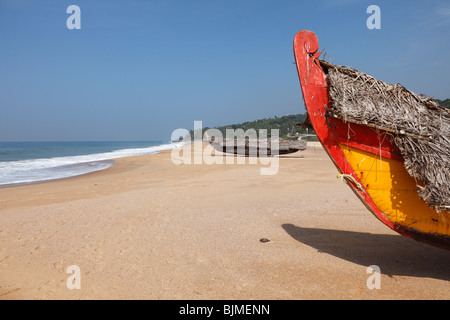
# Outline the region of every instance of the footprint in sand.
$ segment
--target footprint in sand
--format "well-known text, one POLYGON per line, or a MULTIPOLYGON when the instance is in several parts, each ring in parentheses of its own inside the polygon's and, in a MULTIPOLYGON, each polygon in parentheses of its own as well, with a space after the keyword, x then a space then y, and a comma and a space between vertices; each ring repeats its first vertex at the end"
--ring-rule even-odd
POLYGON ((65 269, 63 265, 63 261, 61 260, 58 262, 53 263, 53 267, 60 273, 65 273, 65 269))
POLYGON ((205 258, 201 257, 196 259, 198 260, 197 261, 201 263, 206 263, 209 261, 205 258))
POLYGON ((10 258, 10 256, 7 256, 3 258, 0 258, 0 266, 7 266, 4 262, 10 258))
POLYGON ((33 249, 34 250, 29 253, 29 254, 33 255, 34 254, 40 249, 40 246, 37 246, 37 247, 33 249))

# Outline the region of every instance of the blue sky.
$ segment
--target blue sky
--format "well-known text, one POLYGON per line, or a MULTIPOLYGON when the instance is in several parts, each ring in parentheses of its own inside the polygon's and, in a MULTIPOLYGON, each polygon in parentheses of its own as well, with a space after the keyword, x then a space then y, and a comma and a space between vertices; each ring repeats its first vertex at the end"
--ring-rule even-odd
POLYGON ((194 120, 202 120, 205 126, 214 126, 305 112, 293 56, 292 41, 297 31, 307 29, 316 32, 321 47, 330 55, 333 63, 351 66, 389 83, 400 83, 412 91, 443 99, 450 97, 449 77, 450 73, 450 3, 446 1, 378 1, 350 0, 298 1, 239 0, 210 1, 64 0, 0 0, 0 141, 167 140, 175 128, 192 129, 194 120), (381 8, 381 30, 370 30, 366 27, 367 7, 374 4, 381 8), (81 8, 81 30, 70 30, 66 27, 67 7, 73 4, 81 8))

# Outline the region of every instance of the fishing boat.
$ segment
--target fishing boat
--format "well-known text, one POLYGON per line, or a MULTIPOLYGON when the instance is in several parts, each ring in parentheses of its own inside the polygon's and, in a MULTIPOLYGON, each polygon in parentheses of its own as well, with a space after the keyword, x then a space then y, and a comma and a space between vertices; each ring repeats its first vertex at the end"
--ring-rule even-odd
POLYGON ((271 139, 262 140, 245 138, 246 139, 237 139, 231 140, 223 139, 222 141, 216 140, 209 141, 210 143, 217 151, 243 156, 257 156, 261 157, 281 155, 289 154, 306 149, 308 143, 304 140, 296 140, 278 139, 274 144, 271 139))
POLYGON ((420 95, 416 95, 399 84, 393 85, 380 81, 353 68, 338 66, 320 59, 319 44, 317 37, 312 31, 305 30, 297 33, 294 39, 294 55, 304 101, 310 124, 315 131, 320 142, 338 170, 337 177, 343 180, 359 198, 371 213, 387 226, 402 235, 412 239, 449 250, 450 246, 450 201, 449 196, 450 184, 450 112, 436 103, 433 99, 420 95))

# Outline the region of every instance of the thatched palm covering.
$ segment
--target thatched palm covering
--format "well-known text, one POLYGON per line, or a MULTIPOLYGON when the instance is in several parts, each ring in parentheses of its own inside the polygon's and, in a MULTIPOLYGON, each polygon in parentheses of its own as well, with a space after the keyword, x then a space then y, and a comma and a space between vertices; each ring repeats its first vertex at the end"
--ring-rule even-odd
POLYGON ((330 98, 332 102, 331 115, 348 122, 361 123, 388 132, 403 155, 405 167, 410 175, 416 179, 419 190, 419 196, 426 202, 435 207, 444 207, 450 205, 450 111, 440 106, 433 98, 415 94, 399 84, 394 85, 380 81, 368 75, 351 68, 341 66, 337 66, 321 61, 322 66, 327 70, 330 87, 330 98))

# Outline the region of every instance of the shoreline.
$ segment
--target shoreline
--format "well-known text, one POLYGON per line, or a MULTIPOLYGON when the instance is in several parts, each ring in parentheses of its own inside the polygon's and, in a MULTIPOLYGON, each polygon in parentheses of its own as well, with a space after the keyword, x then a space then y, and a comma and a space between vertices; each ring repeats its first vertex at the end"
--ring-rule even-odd
MULTIPOLYGON (((135 157, 133 156, 127 156, 119 158, 113 158, 104 160, 92 161, 78 163, 71 165, 65 165, 61 167, 71 166, 84 165, 95 163, 99 163, 110 164, 108 167, 88 172, 60 178, 49 179, 32 181, 28 182, 21 182, 4 184, 0 184, 0 189, 5 188, 17 187, 36 184, 46 183, 61 180, 71 179, 77 177, 109 169, 111 167, 117 165, 117 160, 122 158, 135 157)), ((307 148, 310 149, 322 148, 320 142, 307 142, 307 148)), ((278 155, 277 157, 287 158, 298 157, 300 158, 304 156, 293 156, 290 154, 285 154, 283 155, 278 155)), ((144 155, 151 155, 160 153, 166 151, 170 151, 173 149, 164 149, 156 152, 144 155)), ((203 146, 207 145, 204 141, 203 146)), ((180 148, 184 148, 183 144, 180 148)), ((193 141, 190 145, 193 146, 193 141)), ((60 168, 59 166, 54 168, 60 168)), ((54 169, 53 167, 49 169, 54 169)))
POLYGON ((115 166, 81 176, 44 183, 0 189, 0 299, 185 299, 189 300, 220 299, 440 299, 450 299, 450 277, 448 252, 402 237, 385 226, 370 214, 349 188, 336 177, 336 169, 323 149, 311 148, 294 154, 292 158, 280 158, 280 171, 271 177, 259 175, 260 165, 174 165, 171 160, 171 149, 155 154, 120 158, 115 166), (381 290, 369 290, 366 285, 369 265, 378 265, 381 270, 381 290), (74 265, 81 269, 81 290, 69 290, 66 283, 69 276, 67 268, 74 265))
MULTIPOLYGON (((50 153, 47 154, 39 149, 33 150, 35 142, 26 142, 31 152, 19 150, 18 152, 27 155, 22 159, 18 159, 14 154, 14 147, 10 151, 6 151, 5 160, 0 162, 0 169, 3 173, 0 180, 0 188, 5 188, 46 182, 63 179, 67 179, 97 171, 104 170, 111 166, 115 165, 115 160, 121 158, 132 156, 154 154, 164 150, 170 150, 181 145, 177 143, 169 143, 161 142, 157 145, 149 145, 157 142, 149 141, 146 146, 136 144, 144 142, 129 142, 127 148, 124 142, 104 142, 104 146, 99 142, 93 142, 85 142, 84 148, 96 148, 89 153, 85 153, 87 149, 83 152, 79 150, 80 154, 72 154, 59 150, 59 154, 52 149, 58 142, 43 142, 44 146, 42 150, 50 149, 50 153), (111 143, 120 145, 111 146, 111 143), (17 160, 7 160, 12 158, 17 160), (113 147, 117 149, 110 149, 113 147)), ((63 149, 68 147, 72 142, 63 142, 58 148, 63 149)), ((19 143, 11 143, 14 145, 19 143)))
MULTIPOLYGON (((100 171, 105 170, 117 164, 116 161, 112 160, 103 160, 90 162, 78 163, 75 165, 85 165, 93 163, 99 163, 110 164, 108 167, 99 169, 94 171, 78 174, 71 176, 59 178, 40 180, 33 181, 27 182, 20 182, 16 183, 2 184, 0 185, 0 189, 3 188, 7 188, 24 186, 28 185, 44 183, 61 180, 69 179, 100 171)), ((68 165, 71 166, 73 165, 68 165)))

